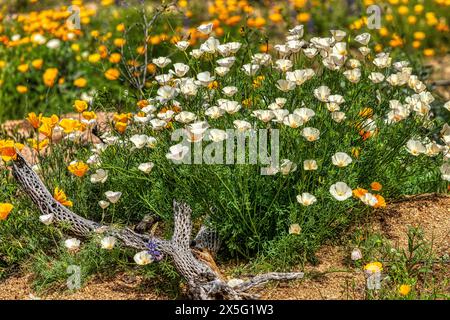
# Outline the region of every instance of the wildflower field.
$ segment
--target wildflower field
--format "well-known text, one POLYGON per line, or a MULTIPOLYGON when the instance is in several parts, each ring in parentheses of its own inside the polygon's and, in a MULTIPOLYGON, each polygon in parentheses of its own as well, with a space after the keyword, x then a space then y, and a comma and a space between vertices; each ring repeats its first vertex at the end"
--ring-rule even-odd
POLYGON ((450 0, 276 1, 221 0, 209 1, 81 1, 0 1, 0 284, 6 299, 49 298, 61 299, 75 293, 74 299, 119 298, 134 299, 133 293, 122 296, 83 296, 83 290, 99 280, 112 283, 123 276, 141 284, 137 290, 150 299, 190 298, 195 299, 302 299, 317 282, 318 274, 331 279, 321 299, 450 299, 450 219, 450 67, 448 63, 450 36, 450 0), (26 277, 27 290, 16 293, 12 280, 26 277), (350 273, 345 282, 333 277, 337 269, 350 273), (287 290, 276 287, 276 280, 289 280, 287 290), (437 77, 439 69, 447 78, 437 77))

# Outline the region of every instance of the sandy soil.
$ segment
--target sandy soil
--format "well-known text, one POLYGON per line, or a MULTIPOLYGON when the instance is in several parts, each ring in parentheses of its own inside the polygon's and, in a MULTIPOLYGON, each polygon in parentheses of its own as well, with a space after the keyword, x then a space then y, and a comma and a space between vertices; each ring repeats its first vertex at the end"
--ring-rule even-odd
MULTIPOLYGON (((344 246, 336 245, 326 245, 321 248, 317 255, 320 262, 317 266, 307 266, 305 270, 309 276, 299 281, 286 283, 272 283, 255 291, 265 299, 364 299, 365 278, 361 271, 347 267, 344 262, 350 253, 344 246)), ((375 232, 379 232, 392 241, 402 247, 407 245, 406 232, 409 226, 420 226, 424 231, 426 239, 433 240, 435 251, 440 254, 450 253, 450 196, 432 194, 412 197, 398 203, 392 204, 386 209, 374 212, 364 226, 375 232)), ((92 299, 166 299, 165 295, 156 293, 152 284, 142 278, 120 274, 111 279, 94 278, 83 288, 75 292, 51 292, 40 296, 31 289, 32 274, 14 276, 9 278, 0 283, 0 300, 5 299, 73 299, 77 300, 92 299)))

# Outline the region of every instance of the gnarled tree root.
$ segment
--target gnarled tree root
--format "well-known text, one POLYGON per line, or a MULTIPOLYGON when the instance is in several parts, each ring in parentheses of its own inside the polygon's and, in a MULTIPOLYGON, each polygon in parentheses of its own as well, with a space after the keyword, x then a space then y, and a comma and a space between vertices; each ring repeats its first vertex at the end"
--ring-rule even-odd
POLYGON ((302 278, 304 274, 300 272, 296 273, 269 273, 256 276, 236 286, 232 287, 223 280, 218 272, 207 263, 197 258, 190 246, 190 240, 192 228, 190 207, 186 204, 174 201, 174 231, 172 239, 168 240, 137 233, 128 228, 117 228, 92 221, 79 216, 68 209, 55 200, 38 176, 19 153, 13 164, 13 175, 25 192, 37 206, 42 214, 52 214, 55 222, 68 224, 72 232, 81 237, 86 237, 93 232, 99 232, 118 238, 125 246, 141 250, 146 250, 150 241, 156 245, 157 249, 171 258, 177 270, 187 281, 189 298, 201 300, 228 299, 256 299, 258 296, 247 293, 249 289, 272 280, 290 280, 302 278))

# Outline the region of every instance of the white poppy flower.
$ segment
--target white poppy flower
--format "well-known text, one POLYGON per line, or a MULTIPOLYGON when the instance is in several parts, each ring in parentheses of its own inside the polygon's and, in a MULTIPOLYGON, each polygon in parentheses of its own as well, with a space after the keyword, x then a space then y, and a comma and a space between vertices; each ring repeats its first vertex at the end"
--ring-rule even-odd
POLYGON ((221 117, 224 113, 225 111, 222 109, 216 106, 214 106, 209 108, 205 111, 205 115, 211 118, 212 119, 217 119, 221 117))
POLYGON ((327 52, 334 42, 334 39, 329 37, 323 37, 325 38, 318 37, 314 37, 310 39, 310 43, 314 45, 317 49, 320 49, 327 52))
POLYGON ((351 259, 352 261, 356 261, 362 259, 362 254, 360 249, 355 248, 351 253, 351 259))
POLYGON ((139 170, 147 174, 151 172, 154 166, 154 164, 153 162, 149 162, 147 163, 141 163, 138 167, 139 170))
POLYGON ((299 224, 291 224, 289 228, 289 234, 293 234, 297 235, 300 234, 301 230, 301 228, 299 224))
POLYGON ((201 84, 202 85, 206 87, 207 86, 216 79, 215 78, 215 77, 211 75, 209 71, 204 71, 206 72, 202 72, 196 75, 198 80, 201 84))
POLYGON ((300 37, 303 37, 304 31, 304 25, 296 25, 298 26, 293 27, 295 28, 289 29, 289 34, 294 35, 296 35, 300 37))
POLYGON ((191 122, 195 120, 197 117, 195 113, 187 111, 183 111, 181 112, 175 116, 175 120, 178 122, 186 124, 191 122))
POLYGON ((311 59, 315 57, 317 55, 318 51, 316 48, 313 47, 309 48, 303 49, 303 51, 306 57, 310 58, 311 59))
POLYGON ((39 218, 40 222, 41 222, 45 225, 49 225, 53 223, 54 219, 54 215, 52 213, 48 214, 39 216, 39 218))
POLYGON ((284 92, 287 92, 295 89, 296 85, 295 82, 288 81, 288 80, 281 79, 277 81, 276 87, 280 90, 284 92))
POLYGON ((189 47, 190 43, 187 41, 178 41, 175 45, 179 50, 184 51, 189 47))
POLYGON ((381 53, 377 54, 375 59, 373 60, 373 64, 379 68, 382 69, 389 67, 391 63, 392 59, 389 55, 389 53, 381 53))
POLYGON ((214 142, 220 142, 226 140, 228 137, 228 133, 227 135, 226 131, 218 129, 211 129, 210 131, 209 129, 208 135, 209 139, 214 142))
POLYGON ((283 109, 277 109, 275 110, 271 110, 271 111, 275 117, 272 121, 278 123, 283 123, 285 118, 289 115, 289 110, 283 109))
POLYGON ((361 71, 359 68, 355 68, 355 69, 344 71, 346 72, 343 72, 344 75, 350 82, 355 83, 359 82, 361 77, 361 71))
POLYGON ((360 199, 363 203, 369 206, 374 206, 378 203, 378 199, 372 194, 368 192, 366 192, 360 199))
POLYGON ((179 86, 181 93, 186 96, 196 96, 198 91, 198 87, 194 80, 192 79, 185 79, 184 81, 183 79, 179 85, 179 86))
POLYGON ((160 85, 167 85, 172 79, 173 78, 172 74, 162 74, 157 76, 156 75, 155 79, 158 83, 160 85))
POLYGON ((251 76, 257 75, 256 74, 260 68, 260 66, 256 64, 246 64, 242 66, 242 70, 244 71, 246 75, 251 76))
POLYGON ((81 243, 80 240, 79 240, 75 238, 71 238, 66 240, 65 240, 64 244, 66 248, 70 251, 75 251, 79 249, 81 243))
POLYGON ((302 130, 302 134, 305 138, 308 141, 312 142, 318 140, 320 135, 320 131, 318 129, 310 127, 307 127, 302 130))
POLYGON ((214 54, 218 49, 219 44, 220 46, 220 41, 213 37, 209 37, 205 42, 200 45, 200 50, 205 53, 214 54))
POLYGON ((365 46, 361 46, 363 47, 359 47, 358 49, 360 52, 364 57, 368 55, 371 51, 371 49, 365 46))
POLYGON ((219 108, 223 109, 223 110, 229 114, 233 114, 237 112, 241 109, 241 105, 238 102, 234 101, 226 100, 219 104, 219 108))
POLYGON ((313 171, 318 169, 318 166, 316 160, 304 160, 303 165, 305 171, 313 171))
POLYGON ((176 64, 173 64, 174 71, 170 70, 170 72, 174 74, 178 77, 184 77, 189 70, 190 69, 188 65, 181 63, 175 63, 176 64))
POLYGON ((331 185, 330 189, 329 191, 334 198, 339 201, 343 201, 346 200, 352 196, 352 189, 344 182, 338 182, 335 184, 331 185))
POLYGON ((280 172, 284 175, 286 175, 297 170, 297 165, 288 159, 283 159, 280 166, 280 172))
POLYGON ((115 245, 117 240, 115 237, 111 236, 106 236, 108 237, 104 237, 101 241, 101 248, 107 250, 111 250, 113 249, 115 245))
POLYGON ((108 199, 110 203, 114 204, 118 202, 122 195, 122 192, 118 192, 108 191, 104 193, 107 199, 108 199))
POLYGON ((293 111, 293 115, 294 114, 300 117, 303 123, 304 123, 308 122, 311 118, 315 116, 315 112, 311 109, 307 108, 298 108, 293 111))
POLYGON ((222 77, 226 75, 230 70, 229 68, 220 66, 215 68, 215 72, 217 75, 222 77))
POLYGON ((152 262, 152 258, 150 254, 146 251, 142 251, 136 254, 135 253, 133 260, 134 258, 135 263, 142 266, 150 264, 152 262))
POLYGON ((234 57, 226 57, 228 58, 223 58, 216 61, 216 63, 220 66, 229 68, 233 65, 236 60, 236 58, 234 57))
POLYGON ((202 56, 204 52, 202 50, 198 49, 193 49, 190 53, 190 54, 193 58, 198 59, 202 56))
POLYGON ((292 67, 293 66, 293 62, 291 60, 285 59, 278 59, 275 63, 276 66, 280 71, 285 72, 289 71, 292 67))
POLYGON ((328 102, 328 99, 331 93, 330 89, 326 86, 321 86, 315 89, 314 90, 314 96, 320 101, 324 102, 328 102))
POLYGON ((341 30, 330 30, 331 33, 333 37, 336 41, 340 41, 345 38, 346 34, 346 32, 341 30))
POLYGON ((286 116, 283 121, 283 124, 292 128, 297 128, 303 124, 303 120, 302 119, 299 115, 295 114, 291 114, 291 115, 286 116))
POLYGON ((110 203, 107 201, 102 200, 98 202, 99 206, 103 209, 107 209, 105 208, 109 207, 110 203))
MULTIPOLYGON (((41 45, 46 44, 44 43, 48 40, 42 35, 37 33, 35 34, 33 34, 31 38, 31 41, 34 43, 41 45)), ((20 38, 20 35, 19 36, 20 38)))
POLYGON ((293 82, 298 86, 302 85, 303 83, 312 78, 315 74, 314 70, 312 69, 303 69, 299 70, 295 70, 291 72, 286 72, 286 79, 289 81, 293 82))
POLYGON ((166 102, 169 100, 173 99, 176 95, 176 89, 170 86, 165 85, 165 86, 160 87, 157 91, 157 99, 158 99, 162 102, 166 102))
POLYGON ((156 65, 160 68, 164 68, 166 66, 171 63, 171 59, 170 59, 166 57, 157 57, 159 58, 152 59, 152 63, 156 65))
POLYGON ((279 97, 275 99, 275 103, 282 108, 286 104, 287 100, 286 98, 279 97))
POLYGON ((265 123, 266 123, 272 120, 275 116, 272 110, 256 110, 251 114, 254 116, 258 119, 265 123))
POLYGON ((297 195, 297 201, 301 204, 305 206, 309 206, 317 202, 317 198, 313 195, 309 193, 302 193, 301 195, 297 195))
POLYGON ((345 167, 349 165, 352 161, 352 159, 347 153, 341 152, 336 152, 332 157, 332 161, 333 165, 340 167, 345 167))
POLYGON ((61 45, 61 41, 58 39, 52 39, 48 41, 46 45, 48 47, 46 48, 52 49, 56 49, 60 47, 61 45))
POLYGON ((367 46, 370 40, 371 36, 369 33, 364 33, 359 35, 358 34, 355 38, 355 42, 356 41, 363 45, 363 46, 367 46))
POLYGON ((251 129, 252 127, 250 123, 246 121, 242 120, 234 120, 233 123, 235 127, 238 131, 243 132, 251 129))
POLYGON ((230 97, 237 93, 238 89, 234 86, 227 86, 222 89, 223 93, 227 96, 230 97))
POLYGON ((274 49, 278 52, 280 56, 284 57, 288 55, 290 52, 290 50, 287 45, 284 45, 278 44, 274 46, 274 49))
POLYGON ((141 149, 146 146, 147 146, 148 140, 149 137, 147 135, 143 135, 135 134, 130 139, 130 140, 134 145, 137 149, 141 149))
POLYGON ((382 82, 385 78, 385 76, 381 73, 376 72, 372 72, 369 76, 368 78, 374 83, 378 83, 382 82))
POLYGON ((407 143, 406 147, 408 152, 415 156, 417 156, 421 154, 426 152, 426 148, 425 147, 421 142, 416 140, 410 139, 407 143))
POLYGON ((104 184, 107 181, 108 177, 108 171, 107 171, 103 169, 97 169, 95 173, 91 175, 90 179, 91 183, 95 184, 96 183, 100 183, 104 184))
POLYGON ((203 24, 198 27, 197 28, 198 31, 206 35, 210 34, 212 31, 213 27, 213 23, 209 23, 207 24, 203 24))
POLYGON ((252 64, 257 64, 261 66, 267 66, 271 64, 272 58, 270 54, 264 53, 257 53, 253 55, 251 60, 252 64))
POLYGON ((169 153, 166 154, 166 158, 173 161, 181 161, 187 154, 190 150, 189 147, 185 146, 181 144, 177 144, 175 145, 170 147, 169 149, 169 153))
POLYGON ((332 119, 337 123, 339 123, 346 119, 346 114, 344 112, 336 111, 334 112, 332 112, 331 115, 332 119))

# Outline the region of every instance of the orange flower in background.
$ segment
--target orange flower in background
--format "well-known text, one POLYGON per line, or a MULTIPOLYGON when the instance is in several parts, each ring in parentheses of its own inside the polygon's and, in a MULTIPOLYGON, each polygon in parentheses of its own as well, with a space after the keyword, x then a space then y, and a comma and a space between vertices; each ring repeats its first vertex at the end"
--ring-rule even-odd
POLYGON ((137 102, 137 106, 141 109, 142 109, 148 105, 149 105, 149 102, 146 100, 141 100, 137 102))
POLYGON ((17 70, 22 73, 24 73, 28 71, 29 69, 29 68, 28 64, 22 64, 18 66, 17 70))
POLYGON ((383 270, 382 263, 380 262, 373 262, 369 263, 364 266, 364 270, 370 273, 377 273, 382 271, 383 270))
POLYGON ((104 45, 100 45, 98 49, 98 53, 99 53, 101 58, 105 59, 107 57, 108 53, 108 48, 104 45))
POLYGON ((17 154, 16 149, 20 151, 23 149, 24 145, 19 143, 16 143, 12 140, 0 140, 0 155, 3 161, 7 162, 12 160, 16 160, 17 158, 17 154))
POLYGON ((87 102, 83 100, 75 100, 74 104, 73 106, 75 110, 79 113, 81 113, 87 110, 88 106, 87 102))
POLYGON ((132 115, 129 113, 119 113, 121 114, 115 113, 113 117, 113 120, 117 122, 120 122, 127 123, 129 119, 130 119, 132 115))
POLYGON ((126 41, 125 39, 121 38, 115 38, 113 42, 116 47, 123 47, 125 45, 126 41))
POLYGON ((112 53, 109 58, 109 61, 112 63, 119 63, 121 59, 121 54, 117 53, 112 53))
POLYGON ((66 195, 64 191, 61 189, 57 187, 54 190, 54 199, 64 206, 68 207, 72 207, 73 206, 73 202, 68 200, 66 195))
POLYGON ((59 117, 56 115, 54 114, 49 117, 42 117, 41 119, 42 123, 43 123, 47 124, 53 128, 56 126, 59 120, 59 117))
POLYGON ((0 220, 6 220, 9 215, 13 209, 14 207, 12 204, 8 203, 0 203, 0 220))
POLYGON ((45 137, 50 138, 52 137, 53 132, 53 128, 49 123, 45 123, 39 128, 39 132, 45 136, 45 137))
POLYGON ((115 125, 116 130, 120 133, 124 133, 127 127, 127 123, 121 122, 116 122, 115 125))
POLYGON ((59 124, 60 127, 63 128, 64 132, 67 134, 71 133, 80 129, 81 125, 82 124, 78 121, 73 119, 66 119, 68 118, 61 120, 59 124))
POLYGON ((68 166, 68 170, 74 175, 78 177, 83 177, 89 169, 89 166, 83 162, 81 161, 74 161, 68 166))
POLYGON ((49 139, 45 139, 41 141, 38 143, 36 139, 27 139, 28 142, 34 150, 38 152, 42 150, 46 147, 47 147, 49 143, 49 139))
POLYGON ((377 202, 374 206, 374 208, 385 208, 387 206, 386 203, 385 198, 378 194, 373 195, 375 196, 378 201, 377 202))
POLYGON ((21 94, 27 93, 28 92, 28 88, 27 87, 22 85, 18 85, 16 88, 17 92, 21 94))
POLYGON ((85 87, 87 83, 87 80, 86 79, 81 77, 81 78, 76 79, 73 83, 75 87, 81 88, 85 87))
POLYGON ((113 81, 118 79, 120 75, 120 71, 119 70, 114 68, 109 68, 104 74, 104 75, 106 78, 107 79, 113 81))
POLYGON ((31 64, 32 64, 32 65, 35 69, 40 70, 42 68, 43 64, 43 59, 37 59, 33 60, 31 64))
POLYGON ((404 284, 399 287, 399 294, 403 296, 407 296, 409 294, 411 290, 411 286, 409 285, 404 284))
POLYGON ((374 181, 376 182, 372 182, 370 185, 371 189, 375 191, 380 191, 382 189, 382 185, 378 182, 374 181))
POLYGON ((37 116, 36 113, 32 112, 30 113, 29 113, 26 119, 31 125, 34 129, 38 129, 41 123, 42 115, 42 113, 37 116))
POLYGON ((352 191, 354 197, 356 198, 360 198, 364 196, 368 191, 367 189, 361 188, 357 188, 352 191))
POLYGON ((43 75, 43 79, 44 83, 47 87, 53 87, 55 83, 58 73, 58 69, 56 68, 48 68, 50 69, 46 69, 43 75))
POLYGON ((90 120, 96 119, 97 117, 96 113, 93 111, 86 111, 82 113, 83 118, 89 121, 90 120))

